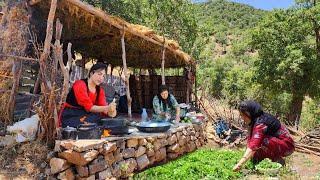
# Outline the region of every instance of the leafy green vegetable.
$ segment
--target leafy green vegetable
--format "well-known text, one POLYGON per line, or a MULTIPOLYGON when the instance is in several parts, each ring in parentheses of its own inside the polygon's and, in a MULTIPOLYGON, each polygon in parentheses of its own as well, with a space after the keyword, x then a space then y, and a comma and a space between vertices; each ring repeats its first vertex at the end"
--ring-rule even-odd
POLYGON ((282 167, 282 165, 278 163, 274 162, 273 163, 270 159, 266 158, 257 165, 256 166, 257 169, 277 169, 282 167))
POLYGON ((184 117, 181 121, 181 122, 186 123, 191 123, 192 122, 192 118, 188 117, 184 117))
MULTIPOLYGON (((232 169, 241 157, 243 153, 242 151, 219 150, 213 149, 202 149, 195 152, 182 157, 176 161, 172 161, 164 165, 148 169, 145 171, 138 174, 134 175, 133 179, 155 179, 159 180, 180 179, 234 179, 243 177, 242 172, 233 172, 232 169)), ((243 168, 249 169, 253 167, 252 163, 248 162, 243 168)))

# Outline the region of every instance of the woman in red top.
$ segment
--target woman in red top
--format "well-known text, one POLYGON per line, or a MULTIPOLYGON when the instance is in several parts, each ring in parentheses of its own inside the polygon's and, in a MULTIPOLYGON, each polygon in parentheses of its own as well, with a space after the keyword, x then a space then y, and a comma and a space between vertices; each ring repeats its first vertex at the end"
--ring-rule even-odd
POLYGON ((275 162, 281 163, 283 166, 285 163, 283 157, 288 156, 292 154, 294 150, 294 142, 289 133, 287 129, 280 123, 278 119, 268 113, 263 112, 262 107, 257 102, 251 101, 245 101, 240 103, 239 109, 241 118, 244 120, 245 124, 249 125, 249 131, 247 144, 247 148, 241 160, 234 166, 233 170, 236 171, 240 170, 242 166, 247 160, 252 159, 254 163, 259 162, 266 158, 268 158, 275 162))
POLYGON ((112 103, 109 105, 107 104, 104 89, 100 85, 104 80, 106 72, 105 71, 106 65, 99 63, 93 65, 89 72, 89 76, 88 79, 78 80, 74 83, 72 88, 68 94, 65 102, 61 111, 59 119, 59 127, 61 122, 61 127, 77 127, 81 124, 86 123, 96 123, 105 115, 112 117, 116 116, 116 107, 114 103, 112 103))

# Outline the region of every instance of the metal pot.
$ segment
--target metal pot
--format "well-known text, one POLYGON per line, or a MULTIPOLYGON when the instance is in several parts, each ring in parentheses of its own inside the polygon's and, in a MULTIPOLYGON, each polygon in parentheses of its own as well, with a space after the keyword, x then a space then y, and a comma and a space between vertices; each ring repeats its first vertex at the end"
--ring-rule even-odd
POLYGON ((77 129, 72 127, 65 127, 67 128, 63 128, 61 133, 62 135, 62 139, 71 139, 76 140, 77 136, 77 129))
POLYGON ((125 119, 121 119, 117 118, 116 119, 112 118, 105 118, 101 120, 103 128, 110 131, 110 134, 115 135, 119 135, 128 134, 129 130, 128 123, 125 119))
POLYGON ((88 124, 83 124, 79 125, 78 130, 78 139, 100 139, 101 137, 101 128, 96 125, 98 124, 94 123, 90 123, 88 124))
POLYGON ((136 126, 138 130, 143 132, 152 133, 165 132, 170 129, 171 124, 169 122, 165 121, 145 121, 137 124, 136 126))

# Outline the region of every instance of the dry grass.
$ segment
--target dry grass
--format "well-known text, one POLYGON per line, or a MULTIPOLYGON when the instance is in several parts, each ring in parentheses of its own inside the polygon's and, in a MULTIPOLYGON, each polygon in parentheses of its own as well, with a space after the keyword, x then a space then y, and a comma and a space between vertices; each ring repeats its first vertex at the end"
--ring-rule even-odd
POLYGON ((2 93, 0 96, 0 122, 4 123, 5 124, 9 122, 9 117, 7 111, 7 106, 9 99, 9 94, 7 93, 2 93))
POLYGON ((31 177, 34 177, 44 172, 48 162, 46 162, 47 155, 49 151, 48 147, 42 143, 37 141, 33 141, 35 142, 30 142, 22 144, 16 144, 10 147, 5 147, 0 150, 0 168, 4 173, 9 174, 14 174, 19 176, 22 175, 27 175, 31 177))

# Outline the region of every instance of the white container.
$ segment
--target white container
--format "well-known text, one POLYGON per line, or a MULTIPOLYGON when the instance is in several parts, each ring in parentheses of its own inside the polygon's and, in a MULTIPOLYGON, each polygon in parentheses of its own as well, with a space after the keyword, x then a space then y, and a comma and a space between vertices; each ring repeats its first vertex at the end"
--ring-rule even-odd
POLYGON ((143 121, 147 121, 148 117, 148 115, 145 108, 142 109, 141 120, 143 121))

